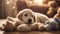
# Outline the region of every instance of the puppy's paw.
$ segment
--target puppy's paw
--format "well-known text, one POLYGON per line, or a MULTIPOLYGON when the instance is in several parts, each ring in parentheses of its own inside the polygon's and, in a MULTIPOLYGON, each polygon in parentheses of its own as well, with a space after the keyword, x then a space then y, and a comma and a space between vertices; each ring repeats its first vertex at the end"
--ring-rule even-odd
POLYGON ((31 31, 31 28, 25 24, 22 24, 18 26, 17 29, 19 31, 26 32, 31 31))
POLYGON ((38 28, 39 31, 43 31, 44 29, 44 24, 40 24, 38 28))

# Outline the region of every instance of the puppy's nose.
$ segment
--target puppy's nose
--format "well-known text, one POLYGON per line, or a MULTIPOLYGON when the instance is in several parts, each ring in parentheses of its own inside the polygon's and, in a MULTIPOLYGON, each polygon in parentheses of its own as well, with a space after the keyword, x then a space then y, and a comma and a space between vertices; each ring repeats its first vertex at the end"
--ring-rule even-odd
POLYGON ((31 24, 32 22, 32 20, 30 19, 28 19, 28 23, 31 24))

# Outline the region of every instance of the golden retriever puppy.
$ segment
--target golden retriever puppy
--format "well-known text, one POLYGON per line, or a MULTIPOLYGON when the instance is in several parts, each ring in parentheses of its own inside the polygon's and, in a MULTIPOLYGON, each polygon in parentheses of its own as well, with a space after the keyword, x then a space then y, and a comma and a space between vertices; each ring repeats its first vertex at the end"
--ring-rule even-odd
POLYGON ((30 9, 25 9, 21 11, 17 14, 17 18, 22 21, 29 24, 36 22, 46 23, 44 22, 49 19, 46 15, 39 13, 34 12, 30 9))
MULTIPOLYGON (((40 24, 41 25, 37 24, 39 22, 44 24, 46 20, 50 19, 45 15, 44 14, 34 12, 31 9, 25 9, 19 12, 17 15, 17 17, 19 20, 23 21, 25 24, 34 24, 34 25, 32 25, 34 30, 37 28, 38 28, 38 30, 44 29, 43 25, 40 24), (34 29, 35 26, 37 27, 34 29), (35 25, 34 23, 36 23, 35 25), (41 29, 39 29, 41 27, 41 29), (36 22, 37 22, 37 23, 36 22), (37 26, 36 25, 37 25, 37 26)), ((24 28, 21 29, 22 31, 24 28)), ((18 28, 19 29, 19 28, 18 28)))
POLYGON ((34 12, 30 9, 25 9, 21 11, 17 14, 16 18, 17 16, 17 19, 11 18, 13 17, 8 17, 8 20, 13 21, 13 22, 19 20, 25 23, 26 24, 31 24, 37 22, 45 23, 45 21, 49 19, 46 15, 39 13, 34 12))
POLYGON ((29 9, 25 9, 21 11, 17 14, 17 18, 27 24, 31 24, 35 22, 35 17, 33 11, 29 9))

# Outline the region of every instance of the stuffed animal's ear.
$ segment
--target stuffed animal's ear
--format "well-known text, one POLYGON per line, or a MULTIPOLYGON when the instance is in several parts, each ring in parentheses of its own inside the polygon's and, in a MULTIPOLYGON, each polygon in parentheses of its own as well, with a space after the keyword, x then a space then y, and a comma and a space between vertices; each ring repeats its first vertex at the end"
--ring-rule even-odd
POLYGON ((57 11, 57 15, 58 13, 60 16, 60 6, 57 11))

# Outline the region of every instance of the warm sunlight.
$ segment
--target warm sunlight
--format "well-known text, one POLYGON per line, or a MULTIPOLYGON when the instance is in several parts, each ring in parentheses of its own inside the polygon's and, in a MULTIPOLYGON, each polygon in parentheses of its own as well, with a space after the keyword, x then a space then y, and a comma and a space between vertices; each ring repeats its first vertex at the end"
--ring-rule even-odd
POLYGON ((43 0, 34 0, 34 4, 35 3, 39 5, 42 5, 43 4, 43 0))
POLYGON ((11 2, 7 1, 6 3, 9 4, 11 2))
POLYGON ((29 6, 34 5, 39 5, 37 6, 43 5, 43 0, 26 0, 27 5, 29 6))

